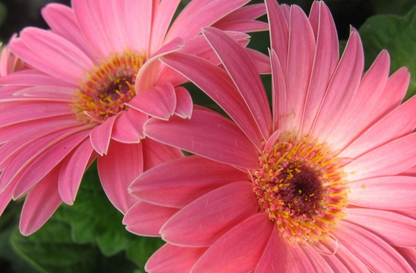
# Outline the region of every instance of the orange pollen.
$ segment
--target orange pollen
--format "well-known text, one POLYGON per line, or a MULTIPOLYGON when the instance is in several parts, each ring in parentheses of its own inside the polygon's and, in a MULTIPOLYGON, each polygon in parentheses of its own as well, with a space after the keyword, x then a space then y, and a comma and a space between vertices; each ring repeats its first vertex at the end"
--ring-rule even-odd
POLYGON ((347 188, 342 167, 339 161, 325 145, 318 143, 311 138, 307 137, 300 139, 287 134, 280 137, 272 147, 264 151, 259 158, 260 168, 252 172, 253 190, 257 197, 261 210, 267 212, 270 220, 275 223, 282 237, 289 243, 301 243, 306 242, 310 243, 320 240, 325 241, 338 223, 345 216, 343 211, 347 204, 347 188))
POLYGON ((127 106, 124 104, 131 100, 135 95, 135 80, 138 72, 146 60, 143 54, 138 54, 134 52, 126 50, 121 54, 115 53, 110 55, 104 60, 90 70, 86 72, 84 80, 80 82, 80 88, 74 91, 74 96, 71 103, 72 109, 75 114, 77 119, 85 123, 97 122, 100 123, 122 111, 126 110, 127 106))

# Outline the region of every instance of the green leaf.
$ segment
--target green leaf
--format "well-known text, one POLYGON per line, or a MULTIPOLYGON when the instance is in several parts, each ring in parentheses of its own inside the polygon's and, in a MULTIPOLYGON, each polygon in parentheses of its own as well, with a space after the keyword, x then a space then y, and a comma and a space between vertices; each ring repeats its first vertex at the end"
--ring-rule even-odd
POLYGON ((131 240, 134 240, 136 236, 126 231, 122 223, 123 215, 116 209, 112 205, 109 201, 104 192, 99 181, 95 165, 88 170, 83 180, 75 202, 73 206, 63 206, 56 216, 69 222, 72 228, 72 235, 75 242, 82 243, 89 243, 93 242, 98 244, 102 252, 106 256, 112 256, 127 248, 131 240))
MULTIPOLYGON (((368 68, 382 49, 386 49, 389 51, 391 58, 391 72, 393 72, 404 66, 408 67, 411 75, 416 75, 416 6, 405 16, 401 17, 393 15, 382 15, 369 18, 362 26, 359 31, 363 41, 366 59, 366 67, 368 68)), ((407 99, 416 93, 416 77, 412 77, 406 99, 407 99)))
POLYGON ((152 254, 164 244, 164 243, 160 238, 140 237, 136 237, 136 240, 132 241, 127 251, 127 257, 141 267, 144 267, 145 264, 152 254))

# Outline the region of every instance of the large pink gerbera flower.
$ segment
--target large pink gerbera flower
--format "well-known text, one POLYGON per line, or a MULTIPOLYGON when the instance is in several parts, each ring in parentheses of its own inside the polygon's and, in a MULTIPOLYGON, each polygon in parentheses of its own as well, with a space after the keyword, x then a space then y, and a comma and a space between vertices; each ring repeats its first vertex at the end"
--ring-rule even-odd
POLYGON ((315 1, 308 18, 298 6, 280 6, 273 0, 266 0, 271 34, 272 98, 270 111, 267 95, 250 59, 230 37, 215 28, 206 28, 204 34, 225 67, 225 71, 199 58, 179 53, 163 57, 162 61, 187 77, 218 103, 234 122, 209 110, 195 108, 191 120, 172 118, 169 123, 154 119, 149 120, 145 126, 145 134, 154 139, 198 154, 166 163, 144 173, 131 185, 131 191, 142 200, 130 209, 124 219, 128 229, 138 234, 162 237, 167 243, 151 257, 145 267, 150 272, 413 272, 416 267, 416 175, 414 167, 416 163, 416 97, 400 105, 410 80, 407 69, 401 69, 389 77, 389 57, 386 51, 381 52, 371 68, 363 76, 363 48, 358 33, 353 28, 343 55, 339 60, 337 33, 329 10, 323 2, 315 1), (168 129, 172 134, 163 134, 168 129), (191 66, 198 61, 198 67, 191 66))
POLYGON ((123 213, 137 200, 127 192, 128 185, 143 171, 167 160, 183 156, 180 150, 159 144, 151 140, 144 140, 143 125, 150 115, 167 121, 173 114, 182 118, 190 118, 192 110, 192 99, 183 87, 174 87, 184 82, 184 78, 158 61, 158 57, 176 50, 200 56, 214 63, 220 62, 200 34, 201 27, 213 25, 227 31, 243 46, 247 44, 247 34, 242 32, 267 29, 267 24, 253 20, 266 12, 263 4, 243 7, 249 0, 199 0, 191 1, 171 25, 171 21, 180 0, 114 0, 110 1, 90 0, 72 0, 72 8, 58 4, 50 4, 41 11, 51 29, 25 28, 10 46, 11 51, 31 67, 0 79, 0 156, 0 214, 11 199, 27 195, 21 216, 20 229, 23 234, 29 234, 40 228, 62 202, 72 205, 85 170, 98 155, 98 174, 105 191, 111 202, 123 213))

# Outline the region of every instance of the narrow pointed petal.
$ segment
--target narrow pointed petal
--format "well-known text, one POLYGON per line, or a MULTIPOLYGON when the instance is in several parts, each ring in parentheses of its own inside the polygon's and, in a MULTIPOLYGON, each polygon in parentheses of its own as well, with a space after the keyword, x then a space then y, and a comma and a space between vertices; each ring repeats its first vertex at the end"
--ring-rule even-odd
POLYGON ((150 43, 150 52, 152 53, 156 51, 157 49, 161 47, 163 40, 176 10, 181 1, 179 0, 165 0, 161 1, 156 14, 153 20, 151 36, 150 43))
POLYGON ((126 229, 131 232, 137 235, 146 236, 160 236, 159 232, 162 227, 179 209, 172 208, 162 207, 141 201, 139 201, 131 207, 127 212, 123 219, 123 224, 126 225, 126 229))
POLYGON ((58 184, 59 193, 62 201, 69 205, 72 205, 74 201, 76 196, 83 176, 90 162, 92 161, 91 158, 94 158, 93 153, 93 148, 89 140, 87 139, 80 144, 62 163, 62 168, 59 175, 58 184))
POLYGON ((48 24, 54 33, 56 33, 66 39, 79 48, 83 50, 83 52, 93 60, 98 55, 94 48, 92 48, 88 42, 84 38, 77 22, 73 10, 69 7, 64 5, 52 3, 45 6, 42 10, 42 16, 48 24))
POLYGON ((112 132, 115 121, 117 117, 117 115, 109 118, 104 122, 91 130, 90 137, 91 143, 96 152, 101 155, 107 154, 109 147, 112 132))
POLYGON ((175 94, 177 101, 175 112, 176 115, 183 118, 191 118, 192 114, 193 106, 192 98, 187 90, 183 87, 176 87, 175 90, 175 94))
POLYGON ((314 58, 310 81, 303 115, 302 130, 304 134, 308 134, 310 130, 323 98, 331 78, 339 59, 339 48, 336 27, 331 14, 325 3, 316 1, 312 6, 309 18, 310 22, 315 34, 316 40, 314 58))
POLYGON ((174 37, 181 37, 186 40, 200 33, 202 27, 209 26, 221 19, 226 15, 239 8, 248 2, 247 0, 234 0, 225 2, 221 0, 210 0, 209 2, 205 0, 200 0, 196 1, 193 1, 189 3, 175 20, 167 34, 165 40, 169 42, 174 37))
POLYGON ((380 209, 395 210, 416 209, 416 201, 414 197, 416 194, 416 177, 410 176, 381 176, 357 181, 349 184, 349 189, 348 202, 355 205, 380 209), (400 198, 396 197, 400 196, 400 198))
POLYGON ((12 198, 12 194, 14 189, 15 188, 10 185, 7 188, 0 192, 0 217, 4 211, 11 200, 12 198))
POLYGON ((257 150, 234 123, 216 113, 194 109, 193 116, 191 120, 185 120, 174 116, 167 122, 155 119, 149 120, 145 126, 145 134, 149 137, 160 142, 177 147, 213 160, 237 166, 243 168, 254 169, 258 168, 258 162, 257 158, 258 154, 257 150))
POLYGON ((231 228, 257 212, 257 201, 252 192, 252 187, 250 183, 246 182, 234 182, 212 191, 196 200, 183 208, 168 221, 160 231, 163 239, 167 242, 177 245, 200 247, 209 246, 225 233, 231 228))
POLYGON ((339 241, 354 254, 367 265, 369 269, 375 272, 414 272, 410 266, 403 257, 384 241, 375 235, 355 225, 345 222, 338 226, 334 234, 339 241))
POLYGON ((345 111, 357 90, 362 76, 364 65, 364 61, 363 50, 361 40, 356 30, 353 30, 349 39, 343 55, 334 73, 315 121, 312 131, 312 136, 323 139, 330 139, 331 134, 336 133, 336 129, 339 124, 339 120, 343 113, 345 111))
POLYGON ((262 134, 265 139, 269 138, 272 125, 267 96, 260 78, 256 69, 253 69, 254 66, 250 57, 246 54, 244 49, 239 46, 238 43, 224 33, 214 28, 205 28, 203 33, 225 67, 248 107, 262 134))
POLYGON ((164 83, 166 84, 155 86, 150 89, 144 91, 136 95, 136 97, 128 103, 126 105, 138 110, 148 115, 159 118, 163 120, 168 120, 171 115, 173 115, 175 110, 177 101, 174 87, 169 83, 164 83))
POLYGON ((271 51, 275 51, 278 59, 281 64, 283 74, 285 74, 287 66, 288 42, 289 32, 287 19, 286 19, 282 10, 277 1, 273 0, 265 0, 269 24, 269 30, 271 47, 271 51))
POLYGON ((315 40, 312 28, 307 17, 300 7, 296 6, 292 6, 291 8, 289 24, 289 32, 287 68, 285 75, 287 93, 287 106, 285 116, 285 129, 297 131, 300 129, 308 89, 310 82, 310 78, 314 57, 315 40))
POLYGON ((132 109, 129 109, 119 115, 117 119, 115 120, 111 138, 119 142, 124 143, 138 143, 144 136, 143 127, 148 118, 146 114, 136 111, 132 109))
POLYGON ((172 245, 167 243, 162 247, 154 254, 151 257, 146 264, 145 267, 146 272, 190 272, 193 266, 203 254, 206 250, 206 248, 193 248, 183 247, 172 245))
POLYGON ((260 21, 253 20, 265 14, 266 12, 265 6, 262 4, 251 4, 253 5, 248 5, 241 8, 229 14, 214 24, 213 27, 223 30, 223 31, 228 29, 236 31, 247 32, 261 31, 268 30, 268 24, 264 22, 260 21))
POLYGON ((183 75, 191 81, 203 91, 219 105, 238 125, 252 141, 256 146, 261 147, 262 137, 250 112, 241 96, 236 89, 233 83, 225 71, 217 67, 213 64, 205 60, 189 55, 178 53, 173 53, 162 58, 163 62, 183 75), (207 79, 216 79, 214 80, 207 81, 207 79), (198 66, 194 66, 197 61, 198 66))
POLYGON ((132 181, 143 172, 143 158, 142 145, 141 143, 135 144, 123 144, 112 140, 107 156, 99 157, 97 161, 97 166, 98 172, 102 185, 107 196, 114 206, 124 214, 138 200, 128 193, 128 188, 132 181))
MULTIPOLYGON (((361 135, 364 130, 370 125, 376 121, 378 117, 374 117, 372 113, 374 109, 379 107, 380 101, 384 100, 382 94, 386 84, 390 68, 390 60, 387 51, 382 51, 369 69, 364 75, 361 81, 358 89, 349 106, 344 112, 339 121, 340 124, 346 124, 331 136, 331 144, 334 150, 338 150, 343 148, 357 137, 361 135)), ((375 137, 374 142, 381 138, 382 135, 375 137)))
POLYGON ((353 208, 345 210, 348 217, 344 220, 360 226, 378 236, 391 245, 403 247, 414 247, 416 244, 416 235, 414 231, 416 228, 416 220, 394 212, 380 210, 353 208), (406 233, 406 237, 402 235, 406 233))
MULTIPOLYGON (((152 26, 154 15, 155 10, 154 9, 154 0, 145 0, 141 1, 131 0, 127 0, 124 6, 124 11, 122 15, 125 21, 124 25, 126 29, 125 32, 128 36, 130 38, 130 42, 129 46, 139 51, 144 50, 148 51, 150 44, 151 32, 154 30, 152 26), (132 18, 134 18, 134 23, 131 22, 132 18)), ((119 1, 114 1, 118 4, 119 1)))
POLYGON ((403 256, 412 268, 416 268, 416 249, 412 248, 395 248, 398 253, 403 256))
POLYGON ((82 131, 73 134, 56 143, 34 159, 26 168, 19 179, 13 193, 14 198, 19 198, 24 194, 38 182, 42 179, 54 168, 81 142, 87 138, 89 131, 82 131))
POLYGON ((285 129, 285 114, 287 110, 287 92, 286 83, 284 79, 283 69, 275 51, 271 49, 270 54, 271 71, 272 79, 272 100, 273 122, 273 129, 276 131, 279 127, 280 131, 285 129))
POLYGON ((339 157, 354 158, 359 156, 364 152, 377 147, 395 139, 406 135, 412 132, 416 126, 416 115, 413 114, 412 109, 416 109, 416 97, 413 97, 397 108, 385 116, 363 133, 352 143, 338 155, 339 157))
MULTIPOLYGON (((83 78, 84 71, 87 71, 93 67, 92 61, 78 48, 61 37, 49 31, 43 30, 36 28, 27 28, 20 33, 22 42, 31 50, 22 52, 20 51, 15 53, 26 62, 46 73, 50 72, 54 69, 54 73, 49 75, 57 76, 63 80, 71 79, 74 84, 76 84, 78 80, 83 78)), ((13 51, 15 50, 13 44, 10 45, 13 51)))
POLYGON ((43 226, 46 221, 50 218, 62 202, 59 195, 57 182, 59 173, 59 166, 51 172, 30 191, 23 206, 19 225, 20 231, 23 235, 27 236, 33 233, 43 226))
POLYGON ((259 213, 252 216, 233 228, 219 239, 205 252, 192 269, 195 272, 249 272, 254 271, 261 256, 273 229, 273 224, 268 218, 266 213, 259 213))
POLYGON ((198 156, 190 156, 181 158, 153 168, 140 175, 130 187, 131 192, 141 199, 151 203, 180 208, 185 206, 194 200, 211 191, 217 188, 230 183, 244 180, 247 174, 232 167, 227 165, 214 162, 198 156), (165 189, 162 191, 158 190, 161 188, 165 189))
POLYGON ((416 145, 413 144, 416 142, 416 134, 411 134, 383 145, 367 153, 347 164, 344 168, 345 173, 348 175, 348 180, 351 181, 379 176, 386 176, 398 174, 407 170, 415 165, 415 161, 411 159, 416 158, 416 145), (394 161, 394 165, 390 163, 394 161))

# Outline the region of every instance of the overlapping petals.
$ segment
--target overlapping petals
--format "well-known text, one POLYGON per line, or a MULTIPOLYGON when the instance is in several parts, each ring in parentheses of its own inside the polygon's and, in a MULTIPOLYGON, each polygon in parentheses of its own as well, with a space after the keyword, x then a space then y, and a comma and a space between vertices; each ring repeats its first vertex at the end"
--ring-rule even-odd
MULTIPOLYGON (((168 272, 178 270, 188 272, 414 272, 416 239, 414 235, 416 220, 415 208, 416 178, 414 174, 416 153, 414 128, 416 127, 414 97, 401 105, 409 80, 409 72, 403 68, 389 76, 389 57, 386 51, 381 52, 370 69, 363 74, 363 50, 358 32, 353 28, 343 55, 338 57, 338 40, 332 16, 326 5, 320 1, 314 2, 308 18, 298 6, 280 6, 273 0, 266 0, 271 38, 270 61, 272 72, 272 94, 271 109, 256 69, 250 57, 229 35, 215 28, 205 28, 204 35, 218 57, 226 72, 201 58, 177 52, 162 57, 163 63, 177 71, 194 83, 216 102, 233 121, 205 109, 194 109, 194 120, 174 119, 171 124, 159 119, 150 119, 145 125, 144 133, 150 138, 188 151, 196 155, 158 166, 141 175, 131 186, 131 192, 142 200, 140 206, 148 208, 147 217, 154 211, 163 217, 163 221, 149 222, 145 229, 135 225, 142 218, 131 208, 124 220, 129 230, 145 235, 160 235, 167 244, 153 255, 145 267, 148 272, 168 272), (333 169, 341 178, 327 183, 336 188, 335 184, 346 185, 337 194, 346 196, 345 203, 325 203, 338 208, 342 212, 326 219, 334 225, 317 227, 319 220, 310 225, 321 237, 294 237, 303 233, 293 228, 291 233, 280 221, 302 219, 312 214, 306 214, 295 219, 296 211, 282 219, 270 212, 280 205, 269 193, 283 186, 277 183, 260 198, 255 184, 276 178, 282 185, 304 169, 309 182, 295 183, 316 183, 309 167, 291 167, 293 157, 304 155, 309 147, 317 143, 328 149, 333 159, 327 159, 323 165, 334 164, 333 169), (286 160, 291 163, 282 166, 289 169, 287 176, 274 176, 269 173, 281 171, 268 166, 286 160), (163 134, 165 126, 183 136, 163 134), (164 175, 173 170, 180 170, 170 180, 164 175), (277 202, 264 209, 263 205, 269 198, 277 202), (287 151, 279 153, 280 147, 297 147, 287 151), (276 161, 266 161, 276 155, 276 161), (168 193, 159 193, 168 188, 168 193)), ((322 158, 315 156, 310 166, 317 166, 322 158)), ((334 173, 324 173, 323 181, 334 173)))
MULTIPOLYGON (((249 0, 218 1, 194 0, 171 22, 180 1, 125 0, 97 1, 72 0, 72 7, 56 4, 48 4, 41 13, 51 29, 25 28, 2 52, 0 67, 1 76, 0 81, 0 172, 0 212, 4 210, 10 200, 28 195, 23 209, 20 228, 23 235, 31 234, 42 226, 62 202, 73 205, 84 171, 97 159, 99 176, 106 194, 117 209, 124 213, 138 201, 127 192, 128 185, 142 172, 168 160, 184 157, 179 149, 166 146, 145 138, 143 126, 150 116, 164 121, 174 117, 189 119, 192 115, 192 100, 186 89, 178 86, 187 79, 158 61, 159 57, 178 51, 200 56, 211 61, 214 66, 220 62, 200 33, 203 27, 216 26, 227 31, 243 46, 247 45, 247 31, 265 30, 268 24, 254 20, 265 13, 264 5, 244 6, 249 0), (25 63, 25 69, 17 69, 17 62, 14 56, 25 63)), ((258 63, 259 70, 268 71, 264 60, 258 63)), ((251 56, 259 56, 251 51, 251 56)))

